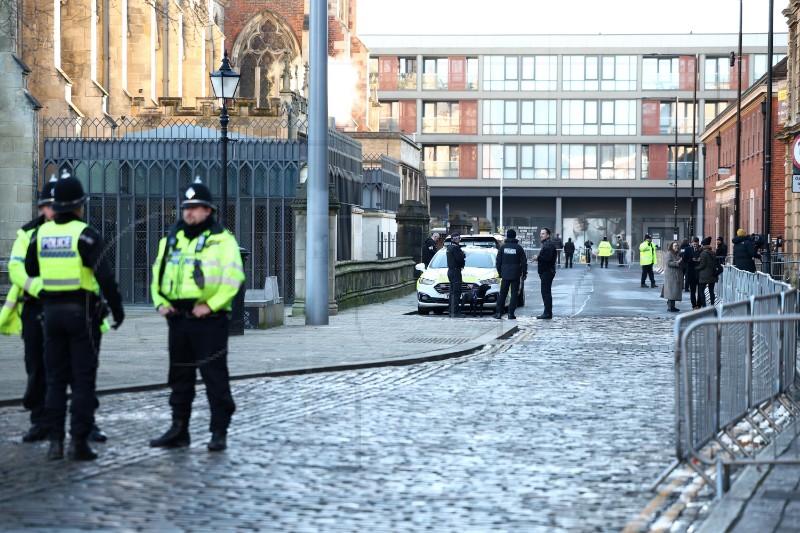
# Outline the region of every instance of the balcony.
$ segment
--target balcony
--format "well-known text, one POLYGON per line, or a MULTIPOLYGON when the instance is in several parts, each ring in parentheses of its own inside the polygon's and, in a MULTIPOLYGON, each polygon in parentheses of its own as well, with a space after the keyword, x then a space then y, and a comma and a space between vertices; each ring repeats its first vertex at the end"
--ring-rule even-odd
POLYGON ((437 117, 431 118, 427 117, 423 117, 422 124, 422 133, 447 133, 456 134, 460 133, 460 119, 457 117, 437 117))
POLYGON ((423 167, 425 174, 428 178, 459 178, 459 161, 455 160, 456 161, 423 161, 423 167))

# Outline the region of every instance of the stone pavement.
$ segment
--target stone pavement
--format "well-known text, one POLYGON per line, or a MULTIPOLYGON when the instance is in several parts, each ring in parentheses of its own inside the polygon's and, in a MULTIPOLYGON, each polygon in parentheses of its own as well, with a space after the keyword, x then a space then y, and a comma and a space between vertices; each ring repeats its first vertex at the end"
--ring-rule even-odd
MULTIPOLYGON (((526 307, 518 310, 519 321, 417 315, 413 296, 345 311, 331 319, 329 326, 307 327, 302 318, 290 318, 285 326, 267 331, 249 331, 231 340, 231 370, 241 378, 232 384, 238 407, 231 430, 229 451, 212 455, 204 450, 208 412, 200 385, 192 422, 194 444, 189 450, 164 451, 147 448, 145 442, 168 426, 167 390, 133 390, 163 385, 166 374, 165 325, 151 309, 130 309, 124 327, 105 336, 101 359, 101 388, 130 391, 102 396, 98 419, 112 439, 97 447, 101 457, 93 463, 43 462, 45 444, 23 445, 18 441, 27 424, 27 414, 13 401, 22 391, 21 340, 0 338, 0 384, 7 406, 0 409, 0 530, 433 531, 594 531, 645 530, 663 522, 656 512, 641 518, 654 497, 646 488, 673 458, 672 317, 656 289, 639 289, 637 269, 580 267, 559 271, 554 284, 555 320, 542 322, 531 318, 542 311, 535 272, 528 279, 526 307), (359 368, 412 360, 429 362, 398 367, 359 368), (358 368, 346 372, 313 372, 342 365, 358 368)), ((783 491, 791 512, 792 478, 775 467, 762 483, 783 491)), ((687 531, 704 519, 710 524, 720 504, 695 498, 694 505, 705 508, 694 523, 676 524, 675 531, 687 531)), ((789 531, 791 513, 784 511, 783 529, 769 528, 765 531, 789 531)), ((740 521, 760 514, 749 510, 758 497, 751 498, 740 521)), ((731 496, 746 478, 738 475, 731 496)))

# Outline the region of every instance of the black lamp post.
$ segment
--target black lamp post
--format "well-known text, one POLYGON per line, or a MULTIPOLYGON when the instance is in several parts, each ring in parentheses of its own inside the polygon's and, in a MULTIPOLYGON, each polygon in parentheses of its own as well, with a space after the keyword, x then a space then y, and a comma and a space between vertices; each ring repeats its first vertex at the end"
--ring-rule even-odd
POLYGON ((227 51, 226 50, 219 70, 210 74, 210 80, 215 96, 221 100, 220 120, 221 130, 221 190, 221 202, 220 219, 222 226, 227 228, 227 193, 228 157, 227 146, 229 139, 227 133, 227 128, 229 120, 227 105, 227 100, 234 98, 239 83, 240 74, 231 69, 227 51))
POLYGON ((679 159, 678 154, 679 150, 678 139, 678 127, 679 119, 678 114, 679 102, 679 98, 676 98, 675 104, 675 144, 674 167, 674 209, 673 218, 674 232, 673 239, 678 241, 678 217, 677 213, 678 209, 678 163, 679 159))

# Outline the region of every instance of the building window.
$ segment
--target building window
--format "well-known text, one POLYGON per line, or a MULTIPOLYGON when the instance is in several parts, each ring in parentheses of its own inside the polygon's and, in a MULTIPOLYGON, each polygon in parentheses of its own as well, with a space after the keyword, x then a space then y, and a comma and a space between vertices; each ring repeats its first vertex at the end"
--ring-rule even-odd
POLYGON ((517 114, 518 102, 514 100, 483 100, 483 126, 482 130, 483 134, 518 134, 518 118, 517 114))
POLYGON ((587 179, 631 180, 635 178, 636 156, 636 146, 631 144, 615 145, 584 145, 566 144, 562 145, 561 154, 562 163, 561 174, 562 179, 572 179, 576 180, 587 179))
POLYGON ((467 73, 466 84, 466 90, 474 91, 478 90, 478 57, 466 57, 466 69, 467 73))
MULTIPOLYGON (((754 54, 753 58, 754 62, 753 68, 754 72, 753 71, 754 79, 756 80, 760 79, 763 75, 767 73, 767 62, 768 54, 754 54)), ((772 66, 776 65, 779 62, 786 56, 784 55, 773 55, 772 66)))
POLYGON ((483 145, 483 168, 482 173, 483 179, 500 179, 501 173, 504 179, 517 179, 517 145, 495 144, 497 145, 483 145))
POLYGON ((448 90, 448 77, 449 63, 448 58, 423 58, 423 90, 448 90))
POLYGON ((729 105, 728 101, 714 101, 706 100, 704 106, 704 112, 703 129, 723 111, 729 105))
POLYGON ((557 87, 557 56, 542 55, 538 56, 521 56, 521 73, 520 89, 523 91, 554 91, 557 87))
POLYGON ((398 57, 398 90, 416 90, 417 86, 417 59, 413 57, 398 57))
POLYGON ((520 145, 520 179, 556 179, 557 160, 556 155, 556 144, 539 144, 535 145, 520 145))
POLYGON ((427 145, 423 147, 422 155, 423 159, 423 168, 427 177, 440 178, 459 178, 459 169, 460 147, 456 145, 427 145))
POLYGON ((705 79, 704 86, 705 90, 727 90, 732 89, 730 76, 731 70, 729 56, 723 57, 707 57, 705 60, 705 79))
POLYGON ((693 128, 699 122, 695 120, 693 125, 694 103, 680 101, 676 102, 662 101, 660 104, 660 117, 659 134, 674 134, 676 126, 679 134, 692 134, 693 128), (676 115, 676 105, 677 107, 677 118, 676 115))
POLYGON ((400 103, 396 101, 392 102, 380 102, 379 119, 379 131, 384 132, 395 132, 399 131, 400 111, 400 103))
POLYGON ((642 61, 643 68, 642 83, 642 90, 678 90, 680 81, 679 62, 679 57, 644 57, 642 61))
POLYGON ((460 133, 460 106, 459 102, 423 102, 422 133, 460 133))
MULTIPOLYGON (((642 145, 641 164, 642 179, 674 180, 676 169, 680 180, 687 180, 692 178, 692 165, 693 151, 691 145, 679 145, 676 156, 675 145, 642 145)), ((695 156, 694 173, 695 178, 699 177, 698 159, 695 156)))
POLYGON ((562 100, 562 135, 636 135, 636 100, 562 100))
POLYGON ((561 179, 598 179, 597 158, 597 145, 564 144, 561 148, 561 179))
POLYGON ((521 102, 521 120, 520 133, 523 135, 556 135, 556 124, 557 120, 556 111, 556 100, 530 100, 521 102))
POLYGON ((600 179, 623 180, 631 180, 635 179, 636 162, 636 145, 599 145, 600 179))
POLYGON ((518 56, 484 56, 484 63, 483 89, 487 91, 517 91, 519 87, 518 62, 518 56))

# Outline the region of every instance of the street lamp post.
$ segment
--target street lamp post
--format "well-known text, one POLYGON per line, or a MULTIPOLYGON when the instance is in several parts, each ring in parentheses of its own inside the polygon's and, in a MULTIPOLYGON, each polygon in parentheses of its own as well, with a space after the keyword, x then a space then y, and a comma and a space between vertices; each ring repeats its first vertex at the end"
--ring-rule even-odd
POLYGON ((503 190, 504 168, 504 143, 501 142, 500 145, 501 154, 500 155, 500 178, 499 201, 499 231, 503 233, 506 231, 503 224, 503 190))
POLYGON ((689 223, 689 237, 695 236, 695 221, 694 217, 695 209, 695 176, 696 154, 697 150, 696 141, 696 132, 697 130, 696 121, 698 113, 697 104, 697 89, 699 73, 699 55, 695 53, 695 64, 693 90, 693 105, 692 128, 692 146, 691 189, 689 223))
POLYGON ((220 219, 222 226, 227 228, 227 199, 228 153, 227 146, 229 141, 227 130, 229 119, 227 105, 227 100, 234 98, 239 83, 240 74, 231 69, 228 54, 226 50, 219 70, 210 74, 211 85, 216 97, 221 100, 220 118, 221 132, 220 144, 221 154, 221 202, 220 219))
POLYGON ((763 219, 763 233, 767 241, 764 248, 762 267, 764 272, 771 274, 771 268, 770 245, 771 241, 770 234, 771 187, 772 151, 772 105, 773 83, 772 67, 773 55, 773 0, 769 0, 768 4, 769 10, 768 35, 768 57, 767 64, 768 68, 767 81, 766 109, 764 127, 765 131, 764 160, 764 205, 765 215, 763 219))
POLYGON ((742 39, 743 5, 742 0, 739 0, 739 23, 738 46, 738 54, 731 53, 731 61, 730 66, 733 67, 733 61, 736 60, 738 69, 737 80, 737 103, 736 126, 736 169, 734 191, 734 226, 733 231, 735 232, 739 229, 740 221, 740 194, 741 172, 741 114, 742 92, 742 65, 741 61, 742 53, 742 39))
POLYGON ((676 98, 675 115, 675 144, 674 167, 674 213, 673 222, 674 232, 673 239, 678 240, 678 225, 677 218, 678 196, 678 153, 679 149, 678 142, 678 125, 679 119, 678 114, 679 98, 676 98))

